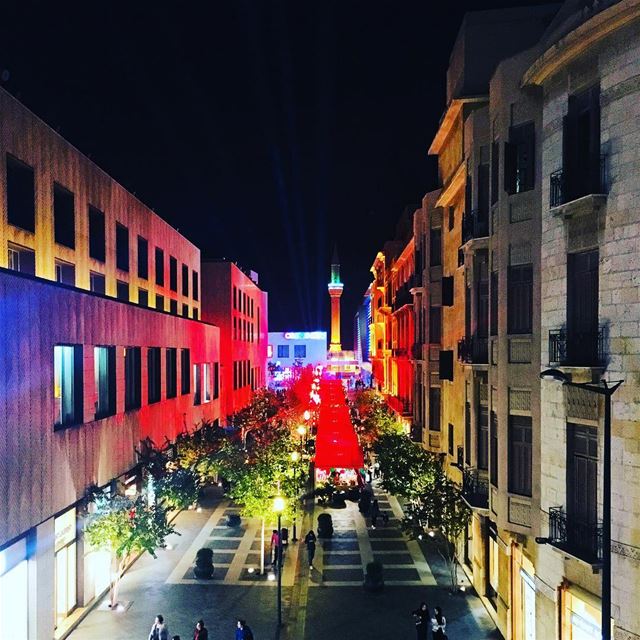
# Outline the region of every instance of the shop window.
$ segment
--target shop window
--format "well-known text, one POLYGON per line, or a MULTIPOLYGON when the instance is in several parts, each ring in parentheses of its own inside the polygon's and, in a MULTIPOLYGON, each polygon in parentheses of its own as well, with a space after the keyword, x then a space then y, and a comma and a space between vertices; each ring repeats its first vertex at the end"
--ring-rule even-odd
POLYGON ((72 508, 61 516, 54 519, 54 526, 55 544, 54 548, 55 556, 55 595, 56 629, 62 623, 77 606, 77 556, 76 533, 76 509, 72 508))
POLYGON ((197 364, 194 364, 193 367, 194 395, 194 405, 200 405, 202 400, 201 393, 201 365, 197 364))
POLYGON ((55 260, 55 272, 56 282, 70 286, 75 286, 75 265, 59 260, 55 260))
POLYGON ((90 205, 88 209, 89 229, 89 254, 91 258, 104 263, 106 250, 105 231, 105 215, 102 211, 90 205))
POLYGON ((187 264, 182 264, 182 295, 188 298, 189 292, 189 270, 187 264))
POLYGON ((8 244, 8 269, 30 275, 35 275, 35 253, 33 250, 10 243, 8 244))
POLYGON ((56 345, 54 349, 54 389, 55 411, 55 428, 70 426, 81 423, 83 402, 82 395, 82 345, 56 345))
POLYGON ((95 399, 95 418, 100 419, 115 414, 116 408, 116 389, 115 366, 115 347, 98 346, 100 347, 94 347, 94 369, 95 399))
POLYGON ((161 398, 161 349, 158 347, 149 347, 147 354, 148 394, 148 404, 159 402, 161 398))
POLYGON ((178 288, 177 278, 178 278, 177 260, 174 256, 170 256, 169 263, 170 287, 171 291, 177 292, 178 288))
POLYGON ((294 358, 298 359, 298 358, 302 359, 306 358, 306 345, 294 345, 294 358))
POLYGON ((211 401, 211 364, 206 362, 203 366, 203 381, 204 393, 203 395, 205 404, 211 401))
POLYGON ((166 348, 166 398, 175 398, 177 394, 177 352, 176 348, 166 348))
POLYGON ((144 279, 148 279, 149 268, 148 263, 148 242, 143 236, 138 236, 137 242, 138 246, 137 265, 138 277, 144 279))
POLYGON ((280 358, 289 358, 289 345, 278 345, 277 348, 277 357, 280 358))
POLYGON ((190 394, 190 349, 183 348, 181 351, 181 395, 190 394))
POLYGON ((162 249, 156 246, 155 253, 155 283, 160 286, 164 286, 164 253, 162 249))
POLYGON ((140 408, 141 404, 141 347, 127 347, 125 350, 125 410, 134 410, 140 408))
POLYGON ((7 217, 10 224, 33 233, 35 229, 35 188, 34 169, 17 159, 7 154, 6 159, 7 217))
POLYGON ((75 224, 74 201, 74 194, 57 183, 54 183, 54 201, 53 205, 54 211, 54 234, 55 242, 73 249, 75 248, 75 224))
POLYGON ((129 235, 128 228, 120 223, 116 223, 116 265, 117 269, 127 272, 129 271, 129 235))
POLYGON ((105 295, 106 280, 104 275, 96 272, 90 272, 90 290, 96 294, 105 295))

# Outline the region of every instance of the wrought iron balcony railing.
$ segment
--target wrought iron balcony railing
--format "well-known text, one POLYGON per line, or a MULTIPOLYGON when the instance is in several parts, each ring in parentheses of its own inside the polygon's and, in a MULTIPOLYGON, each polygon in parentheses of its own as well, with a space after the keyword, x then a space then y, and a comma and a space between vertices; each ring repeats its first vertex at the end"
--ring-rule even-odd
POLYGON ((569 517, 562 507, 550 507, 549 512, 549 541, 553 546, 566 552, 591 564, 596 564, 602 560, 602 522, 593 523, 583 522, 569 517))
POLYGON ((568 331, 564 328, 549 331, 549 365, 596 367, 606 365, 606 337, 604 327, 600 327, 597 331, 589 332, 578 332, 568 331))
POLYGON ((470 337, 465 337, 458 341, 458 360, 465 363, 472 364, 488 364, 488 338, 484 337, 472 336, 470 337))
POLYGON ((594 161, 592 171, 587 170, 578 173, 569 180, 566 170, 563 168, 557 170, 550 174, 550 207, 554 208, 588 195, 597 194, 607 194, 606 161, 606 156, 601 155, 598 160, 597 168, 594 161))
POLYGON ((464 244, 472 239, 477 238, 487 237, 489 226, 488 216, 486 212, 481 212, 478 210, 473 210, 469 213, 465 211, 462 222, 462 243, 464 244))
POLYGON ((481 475, 477 468, 466 468, 463 472, 462 493, 464 498, 472 508, 487 509, 489 505, 488 499, 489 493, 489 485, 487 475, 481 475))

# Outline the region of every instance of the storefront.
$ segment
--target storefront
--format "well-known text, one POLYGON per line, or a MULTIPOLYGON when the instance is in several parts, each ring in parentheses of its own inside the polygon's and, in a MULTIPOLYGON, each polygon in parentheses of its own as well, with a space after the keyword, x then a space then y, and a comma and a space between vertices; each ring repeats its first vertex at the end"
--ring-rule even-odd
POLYGON ((22 538, 0 552, 0 638, 28 638, 28 571, 26 538, 22 538))
POLYGON ((55 545, 55 628, 59 626, 77 606, 77 546, 76 537, 77 533, 76 516, 76 509, 72 508, 54 519, 55 545))

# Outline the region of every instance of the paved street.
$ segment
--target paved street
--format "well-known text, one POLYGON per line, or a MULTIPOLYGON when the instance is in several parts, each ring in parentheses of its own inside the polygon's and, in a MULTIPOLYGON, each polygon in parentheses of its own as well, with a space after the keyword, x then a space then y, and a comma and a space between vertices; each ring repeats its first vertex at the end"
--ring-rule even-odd
MULTIPOLYGON (((413 638, 415 634, 410 613, 424 599, 432 606, 441 605, 449 621, 448 637, 481 639, 499 637, 492 634, 493 625, 479 600, 474 595, 450 596, 447 591, 445 569, 414 541, 407 540, 399 529, 400 507, 396 499, 375 488, 381 509, 389 515, 389 523, 372 530, 359 512, 356 505, 348 502, 345 510, 330 509, 335 531, 333 539, 319 542, 313 571, 308 571, 304 546, 291 544, 285 558, 283 585, 285 627, 283 637, 299 640, 360 637, 375 638, 413 638), (374 558, 384 563, 385 589, 381 594, 366 593, 362 587, 363 567, 374 558)), ((140 559, 123 579, 120 599, 130 604, 125 612, 113 613, 100 606, 93 610, 71 636, 71 640, 122 640, 145 639, 155 615, 162 612, 168 622, 172 634, 180 634, 183 639, 191 637, 194 621, 203 616, 213 640, 233 638, 235 617, 247 617, 258 639, 275 637, 276 584, 257 577, 247 570, 259 567, 260 530, 258 521, 243 522, 241 527, 231 528, 226 525, 226 517, 237 510, 219 496, 212 496, 200 513, 192 511, 180 513, 175 526, 182 534, 168 540, 172 548, 159 552, 157 561, 147 555, 140 559), (205 546, 214 550, 215 577, 207 583, 193 579, 192 564, 197 550, 205 546)), ((302 535, 325 509, 316 506, 314 513, 307 513, 298 532, 302 535)), ((269 525, 266 537, 268 546, 271 529, 269 525)))

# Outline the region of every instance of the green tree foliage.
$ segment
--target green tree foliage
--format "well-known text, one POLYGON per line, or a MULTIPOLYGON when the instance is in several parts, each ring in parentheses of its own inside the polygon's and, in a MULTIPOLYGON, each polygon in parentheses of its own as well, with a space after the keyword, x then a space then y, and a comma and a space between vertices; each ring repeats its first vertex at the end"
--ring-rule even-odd
POLYGON ((375 390, 367 389, 359 391, 355 394, 354 401, 360 418, 359 433, 360 442, 365 449, 371 449, 379 438, 385 435, 399 435, 403 433, 402 425, 397 415, 388 405, 381 394, 375 390))
POLYGON ((218 454, 224 442, 228 437, 224 429, 209 423, 204 423, 201 428, 191 433, 186 432, 179 435, 176 441, 178 455, 177 464, 180 468, 193 470, 196 474, 200 485, 204 485, 217 481, 219 468, 218 454))
POLYGON ((154 488, 157 501, 162 504, 167 508, 177 510, 185 509, 196 502, 199 494, 199 480, 195 471, 190 468, 177 468, 155 481, 154 488))
POLYGON ((95 504, 95 510, 87 518, 85 536, 91 546, 97 549, 109 551, 112 558, 112 576, 110 594, 111 607, 116 607, 119 585, 122 574, 132 556, 146 551, 155 558, 157 549, 165 546, 165 540, 168 535, 174 532, 174 528, 168 523, 165 509, 158 505, 149 505, 144 497, 140 496, 134 500, 125 496, 113 495, 94 487, 88 491, 87 502, 95 504))

